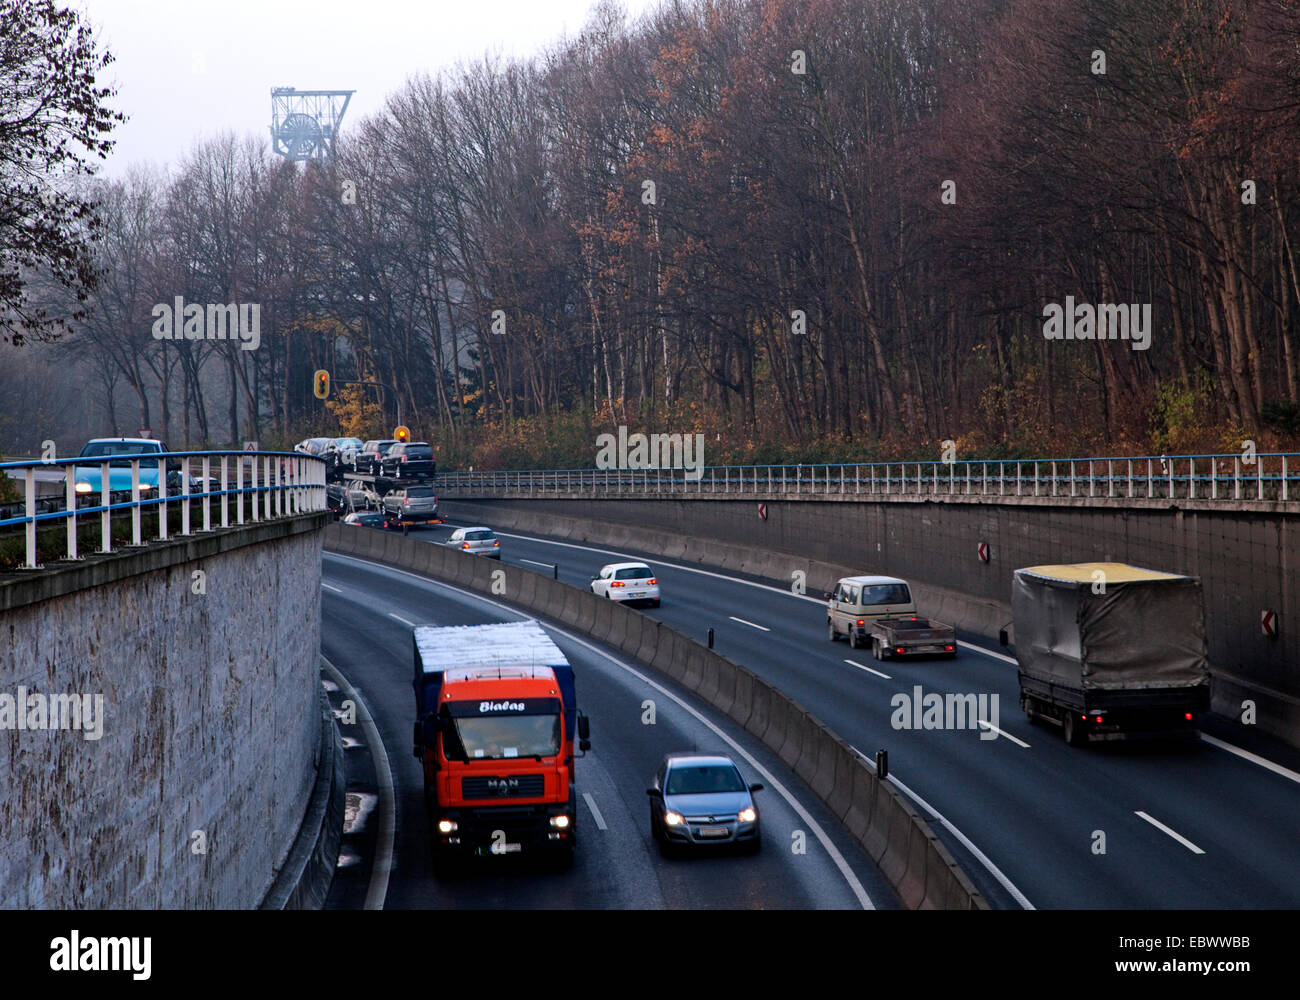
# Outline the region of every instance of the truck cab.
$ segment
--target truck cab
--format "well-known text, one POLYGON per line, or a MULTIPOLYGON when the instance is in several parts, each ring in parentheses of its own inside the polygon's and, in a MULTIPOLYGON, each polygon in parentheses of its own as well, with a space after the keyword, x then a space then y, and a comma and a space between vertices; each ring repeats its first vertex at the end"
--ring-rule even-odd
POLYGON ((833 641, 846 636, 854 648, 867 645, 875 619, 915 615, 916 609, 908 584, 902 579, 886 576, 864 575, 842 578, 837 582, 835 590, 826 594, 827 604, 828 638, 833 641))
POLYGON ((417 722, 414 727, 414 754, 422 761, 426 798, 431 822, 435 865, 457 856, 482 856, 545 852, 570 861, 576 843, 575 742, 581 752, 589 748, 587 719, 576 710, 572 668, 535 621, 472 626, 415 628, 417 722))

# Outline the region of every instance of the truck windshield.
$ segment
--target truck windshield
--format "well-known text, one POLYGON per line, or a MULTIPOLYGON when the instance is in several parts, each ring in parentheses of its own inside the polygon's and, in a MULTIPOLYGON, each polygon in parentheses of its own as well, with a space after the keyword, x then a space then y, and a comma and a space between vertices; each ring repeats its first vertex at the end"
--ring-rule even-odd
POLYGON ((889 605, 894 605, 910 603, 911 599, 908 587, 903 584, 885 584, 885 585, 863 586, 860 604, 864 606, 889 605))
POLYGON ((448 758, 457 760, 490 759, 542 756, 554 756, 559 753, 561 730, 560 715, 556 713, 537 715, 488 716, 455 718, 453 727, 445 733, 444 749, 448 758))

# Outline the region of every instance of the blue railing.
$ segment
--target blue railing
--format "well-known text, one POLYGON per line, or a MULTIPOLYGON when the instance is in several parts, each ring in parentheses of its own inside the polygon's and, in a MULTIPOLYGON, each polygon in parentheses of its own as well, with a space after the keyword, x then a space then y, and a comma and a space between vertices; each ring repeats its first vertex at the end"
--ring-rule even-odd
POLYGON ((169 504, 179 505, 182 537, 213 529, 214 509, 221 528, 326 509, 324 461, 298 452, 202 451, 87 457, 0 463, 0 475, 8 475, 22 484, 22 502, 0 510, 0 529, 22 527, 26 535, 24 569, 37 569, 37 527, 57 520, 66 524, 65 557, 68 561, 78 559, 77 520, 99 515, 100 530, 99 552, 112 552, 111 520, 114 512, 132 512, 132 546, 143 546, 142 511, 158 508, 158 540, 169 538, 169 504), (125 461, 130 463, 130 488, 111 489, 111 468, 123 469, 125 461), (149 474, 157 470, 158 485, 141 481, 141 465, 149 474), (198 503, 202 528, 192 528, 192 503, 198 503), (41 495, 38 485, 60 485, 61 489, 41 495), (178 475, 174 485, 168 485, 170 464, 178 475), (77 480, 78 470, 84 470, 80 484, 77 480))
POLYGON ((445 496, 496 495, 723 495, 780 496, 857 495, 887 497, 1032 497, 1183 500, 1259 503, 1300 501, 1300 453, 1231 454, 1054 459, 894 462, 847 464, 708 466, 698 468, 584 469, 515 471, 480 471, 445 473, 438 478, 439 491, 445 496))

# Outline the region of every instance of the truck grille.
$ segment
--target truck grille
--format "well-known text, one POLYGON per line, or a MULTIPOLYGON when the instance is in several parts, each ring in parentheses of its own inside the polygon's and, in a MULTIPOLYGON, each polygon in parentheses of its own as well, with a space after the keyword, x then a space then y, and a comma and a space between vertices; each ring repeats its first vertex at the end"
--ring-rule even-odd
POLYGON ((544 793, 545 775, 537 774, 506 776, 477 776, 462 778, 462 796, 467 799, 482 799, 516 797, 541 797, 544 793))

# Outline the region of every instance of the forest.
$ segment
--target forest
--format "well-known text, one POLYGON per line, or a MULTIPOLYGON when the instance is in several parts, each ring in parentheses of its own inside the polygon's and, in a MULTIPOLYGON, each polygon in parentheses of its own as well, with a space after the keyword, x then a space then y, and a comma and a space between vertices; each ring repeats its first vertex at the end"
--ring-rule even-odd
MULTIPOLYGON (((313 435, 389 436, 399 395, 405 423, 436 447, 443 467, 592 467, 598 435, 616 430, 704 435, 709 464, 933 457, 951 439, 960 458, 1234 452, 1249 438, 1264 452, 1300 445, 1300 271, 1291 234, 1300 239, 1300 7, 1284 0, 668 0, 637 21, 604 1, 580 32, 523 61, 491 57, 431 75, 420 66, 378 115, 345 123, 332 161, 294 164, 274 156, 264 135, 217 134, 166 167, 139 166, 119 180, 85 182, 100 228, 97 281, 72 328, 5 347, 3 365, 15 373, 36 356, 75 371, 96 421, 82 435, 149 427, 176 448, 259 440, 265 449, 313 435), (154 337, 155 307, 176 301, 260 307, 260 342, 154 337), (327 369, 336 385, 324 403, 313 395, 313 371, 327 369)), ((12 420, 0 432, 5 451, 31 453, 43 435, 38 420, 12 420)), ((21 380, 7 378, 0 407, 13 416, 21 380)))

